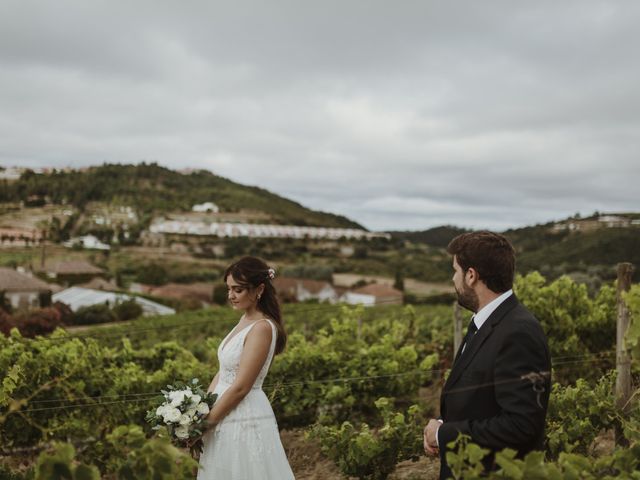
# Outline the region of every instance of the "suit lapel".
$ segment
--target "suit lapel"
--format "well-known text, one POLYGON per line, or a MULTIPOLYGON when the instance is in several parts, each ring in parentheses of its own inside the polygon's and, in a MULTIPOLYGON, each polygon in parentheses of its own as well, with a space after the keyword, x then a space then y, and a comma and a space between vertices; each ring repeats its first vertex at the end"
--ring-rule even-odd
POLYGON ((471 362, 476 354, 480 349, 482 345, 490 336, 493 332, 494 328, 498 325, 505 315, 517 305, 518 301, 515 295, 511 295, 498 306, 478 331, 473 339, 462 354, 459 350, 451 372, 447 380, 443 389, 446 394, 446 390, 455 383, 471 362))

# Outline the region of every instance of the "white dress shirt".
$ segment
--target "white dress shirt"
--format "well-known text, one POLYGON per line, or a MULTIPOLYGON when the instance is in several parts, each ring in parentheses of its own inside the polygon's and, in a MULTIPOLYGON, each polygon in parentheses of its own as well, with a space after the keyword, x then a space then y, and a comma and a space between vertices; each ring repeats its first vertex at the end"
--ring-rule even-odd
POLYGON ((477 312, 474 317, 474 322, 476 326, 479 330, 489 317, 498 307, 502 303, 510 296, 513 294, 513 290, 510 289, 499 296, 490 302, 477 312))

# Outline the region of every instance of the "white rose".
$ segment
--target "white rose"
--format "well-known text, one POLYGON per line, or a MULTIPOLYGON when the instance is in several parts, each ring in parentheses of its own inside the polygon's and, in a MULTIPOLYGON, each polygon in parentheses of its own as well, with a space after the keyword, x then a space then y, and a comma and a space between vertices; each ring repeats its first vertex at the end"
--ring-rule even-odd
POLYGON ((192 421, 192 417, 187 414, 182 414, 179 420, 180 425, 189 425, 192 421))
POLYGON ((193 418, 197 411, 195 406, 191 406, 185 413, 191 418, 193 418))
POLYGON ((201 400, 201 396, 196 394, 195 394, 190 397, 190 398, 192 405, 197 405, 201 400))
POLYGON ((163 417, 167 406, 163 404, 164 405, 159 406, 156 411, 156 415, 160 417, 163 417))
POLYGON ((168 398, 171 404, 171 406, 178 406, 181 401, 182 401, 183 396, 180 391, 173 391, 169 393, 168 398))
POLYGON ((210 409, 207 403, 203 402, 199 404, 198 405, 196 409, 197 412, 202 415, 205 415, 209 413, 210 409))
POLYGON ((174 407, 167 407, 164 413, 163 420, 164 418, 165 423, 175 423, 179 421, 182 415, 182 414, 179 409, 178 409, 174 407))
POLYGON ((181 439, 185 439, 189 438, 189 431, 188 426, 184 425, 181 425, 174 430, 174 433, 176 437, 181 439))
POLYGON ((185 400, 191 397, 191 392, 189 391, 184 390, 180 390, 176 391, 170 392, 171 406, 176 407, 180 406, 185 400))

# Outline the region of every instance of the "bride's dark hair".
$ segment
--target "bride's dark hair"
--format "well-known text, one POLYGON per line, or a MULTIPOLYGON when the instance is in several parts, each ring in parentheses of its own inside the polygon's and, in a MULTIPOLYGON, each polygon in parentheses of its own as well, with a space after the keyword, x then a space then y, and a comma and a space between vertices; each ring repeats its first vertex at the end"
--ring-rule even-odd
POLYGON ((235 281, 245 288, 254 289, 264 284, 264 290, 258 301, 257 308, 270 319, 274 321, 277 329, 277 336, 275 350, 276 355, 282 352, 286 346, 287 337, 282 318, 280 307, 272 280, 275 276, 275 271, 269 267, 266 263, 257 257, 245 256, 227 268, 224 275, 224 282, 231 275, 235 281))

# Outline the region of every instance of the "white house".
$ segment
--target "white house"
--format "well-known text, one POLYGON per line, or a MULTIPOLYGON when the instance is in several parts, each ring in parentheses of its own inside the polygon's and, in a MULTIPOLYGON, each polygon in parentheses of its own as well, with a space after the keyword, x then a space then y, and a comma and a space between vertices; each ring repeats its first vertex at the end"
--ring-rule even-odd
POLYGON ((338 293, 330 283, 324 281, 279 277, 274 280, 274 285, 280 296, 286 301, 296 301, 300 302, 308 300, 315 300, 322 302, 336 303, 339 297, 338 293))
POLYGON ((19 180, 24 170, 14 167, 11 167, 0 170, 0 180, 11 180, 9 181, 19 180))
POLYGON ((204 213, 219 213, 219 207, 212 202, 205 202, 205 203, 193 205, 192 210, 193 212, 204 213))
POLYGON ((45 306, 52 292, 52 286, 39 279, 9 268, 0 268, 0 295, 4 296, 14 309, 25 309, 35 307, 45 306))
POLYGON ((174 309, 140 297, 127 295, 126 294, 76 287, 72 287, 52 295, 53 302, 61 302, 68 305, 74 312, 83 307, 101 304, 105 304, 112 306, 126 301, 133 300, 142 307, 144 316, 161 315, 169 315, 177 313, 174 309))
POLYGON ((103 251, 110 250, 110 246, 102 242, 96 237, 92 235, 85 235, 87 236, 76 237, 69 240, 63 243, 64 246, 71 248, 75 246, 79 246, 86 249, 105 250, 103 251))
POLYGON ((356 305, 360 304, 365 306, 386 305, 399 305, 403 303, 403 292, 387 285, 377 284, 374 283, 351 291, 347 291, 342 297, 341 300, 346 303, 356 305))

